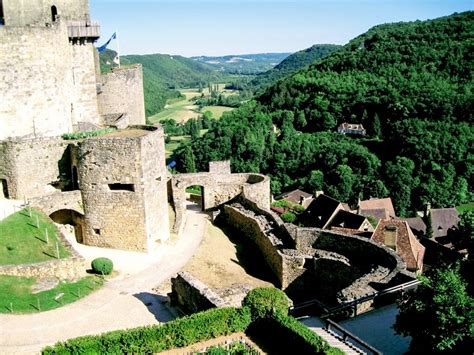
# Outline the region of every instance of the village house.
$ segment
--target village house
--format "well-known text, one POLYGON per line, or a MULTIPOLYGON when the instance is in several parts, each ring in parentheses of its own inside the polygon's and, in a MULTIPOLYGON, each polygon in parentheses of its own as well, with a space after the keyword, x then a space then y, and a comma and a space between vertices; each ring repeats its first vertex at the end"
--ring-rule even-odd
POLYGON ((368 220, 363 216, 347 211, 348 205, 340 202, 324 194, 320 194, 317 198, 312 201, 303 215, 302 218, 303 223, 307 226, 334 230, 350 234, 358 234, 361 232, 372 232, 374 229, 368 220))
POLYGON ((425 248, 417 239, 406 221, 393 219, 391 220, 380 220, 371 238, 371 240, 384 245, 394 250, 402 259, 406 264, 407 270, 419 274, 423 271, 423 260, 425 252, 425 248))
POLYGON ((344 123, 340 124, 337 131, 342 134, 356 135, 360 135, 364 136, 366 135, 366 131, 363 126, 362 124, 346 123, 345 121, 344 123))
POLYGON ((364 200, 359 202, 358 210, 358 214, 366 216, 371 216, 379 221, 380 219, 385 220, 396 217, 395 211, 393 205, 391 198, 387 198, 379 199, 373 198, 375 199, 364 200))
POLYGON ((314 199, 313 195, 301 190, 297 189, 292 191, 284 193, 276 197, 275 196, 275 200, 284 200, 289 202, 293 204, 297 204, 301 205, 306 208, 309 206, 309 205, 314 199))

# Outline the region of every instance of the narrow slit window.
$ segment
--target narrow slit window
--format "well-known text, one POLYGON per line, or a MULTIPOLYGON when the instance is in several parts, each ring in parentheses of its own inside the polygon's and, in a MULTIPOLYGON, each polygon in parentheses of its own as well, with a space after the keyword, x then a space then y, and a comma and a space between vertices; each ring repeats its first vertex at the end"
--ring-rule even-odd
POLYGON ((53 5, 51 8, 52 22, 56 22, 58 18, 58 14, 57 7, 53 5))
POLYGON ((3 0, 0 0, 0 26, 6 25, 5 24, 3 8, 3 0))
POLYGON ((133 192, 135 191, 134 184, 129 184, 115 183, 113 184, 108 184, 110 190, 113 191, 126 191, 133 192))

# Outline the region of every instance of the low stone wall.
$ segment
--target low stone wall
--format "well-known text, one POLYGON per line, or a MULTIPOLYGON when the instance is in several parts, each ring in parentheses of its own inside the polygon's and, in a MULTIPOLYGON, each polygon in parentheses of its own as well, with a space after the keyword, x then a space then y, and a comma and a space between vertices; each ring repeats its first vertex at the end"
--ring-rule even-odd
POLYGON ((334 303, 337 297, 339 302, 364 295, 375 290, 370 286, 374 283, 381 285, 387 284, 395 275, 406 269, 403 261, 390 249, 379 245, 367 239, 342 233, 312 228, 302 228, 289 224, 283 223, 280 218, 268 210, 262 209, 254 202, 240 198, 236 203, 223 206, 222 218, 228 225, 237 230, 256 244, 270 268, 279 280, 281 288, 294 295, 309 290, 318 295, 320 291, 333 295, 326 300, 334 303))
POLYGON ((264 231, 269 229, 269 227, 262 218, 259 219, 249 211, 242 208, 238 208, 238 204, 224 205, 224 218, 228 224, 239 231, 257 245, 265 260, 279 280, 282 287, 284 288, 285 286, 284 276, 283 257, 278 248, 283 246, 282 242, 277 237, 271 238, 264 231))
POLYGON ((230 306, 210 288, 187 272, 180 272, 176 277, 171 279, 172 287, 172 291, 169 296, 171 305, 177 306, 187 313, 194 313, 213 308, 225 307, 230 306))
POLYGON ((65 259, 59 259, 40 263, 16 265, 6 265, 0 266, 0 275, 4 275, 24 277, 34 277, 38 278, 55 277, 61 280, 75 281, 85 276, 86 274, 85 260, 80 257, 72 257, 65 259))

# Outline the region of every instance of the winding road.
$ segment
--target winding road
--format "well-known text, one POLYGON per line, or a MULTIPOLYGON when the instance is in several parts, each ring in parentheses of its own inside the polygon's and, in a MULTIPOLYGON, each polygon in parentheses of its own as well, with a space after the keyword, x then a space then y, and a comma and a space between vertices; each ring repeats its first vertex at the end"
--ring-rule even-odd
POLYGON ((178 239, 173 245, 165 244, 164 249, 156 263, 142 271, 125 279, 108 281, 104 287, 90 295, 74 303, 55 310, 29 315, 12 315, 4 314, 0 315, 0 354, 23 353, 38 353, 43 347, 72 338, 115 330, 155 324, 168 321, 175 318, 161 302, 159 298, 152 294, 151 290, 163 282, 168 280, 181 269, 193 255, 200 244, 204 234, 207 221, 207 215, 194 209, 188 209, 184 228, 178 239))

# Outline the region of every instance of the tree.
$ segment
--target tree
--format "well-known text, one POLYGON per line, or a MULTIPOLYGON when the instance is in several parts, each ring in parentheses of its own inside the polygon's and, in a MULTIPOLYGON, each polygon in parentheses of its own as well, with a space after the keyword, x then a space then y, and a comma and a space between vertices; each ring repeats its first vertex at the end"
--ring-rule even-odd
POLYGON ((466 292, 466 283, 461 277, 459 271, 459 264, 454 266, 445 267, 435 270, 430 277, 420 276, 421 285, 414 291, 405 294, 398 306, 400 312, 397 316, 394 328, 397 333, 413 338, 409 349, 414 353, 436 353, 450 350, 462 352, 473 345, 471 336, 474 331, 474 299, 466 292))
POLYGON ((461 214, 459 223, 456 243, 456 247, 460 249, 467 248, 469 253, 469 257, 472 258, 474 250, 474 211, 466 211, 461 214))
POLYGON ((182 163, 183 165, 183 170, 187 173, 192 173, 196 172, 195 158, 190 144, 186 144, 184 148, 183 159, 182 163))

